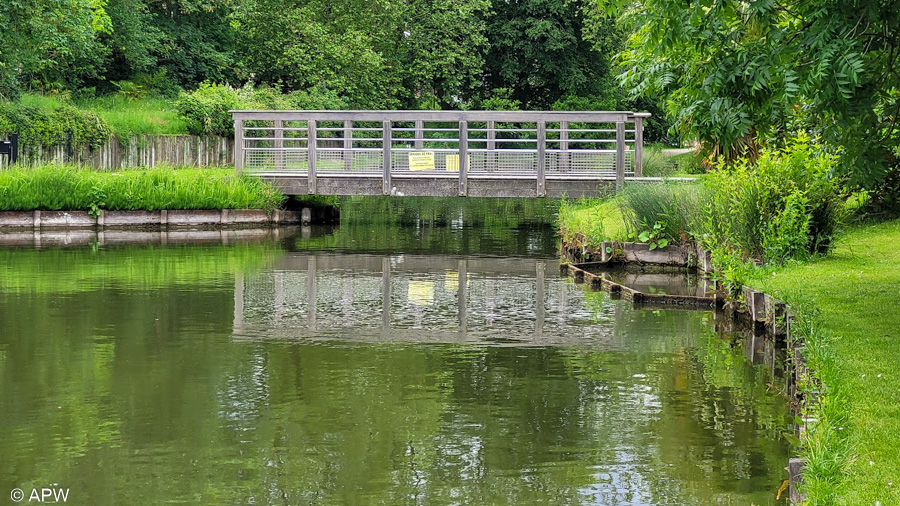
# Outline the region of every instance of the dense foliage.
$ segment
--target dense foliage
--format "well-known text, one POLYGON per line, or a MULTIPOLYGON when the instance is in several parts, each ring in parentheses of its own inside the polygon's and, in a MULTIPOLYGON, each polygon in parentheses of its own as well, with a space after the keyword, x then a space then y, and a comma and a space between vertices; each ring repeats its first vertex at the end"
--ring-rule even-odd
MULTIPOLYGON (((24 92, 66 97, 77 102, 112 94, 132 100, 154 97, 180 98, 180 107, 193 132, 224 132, 217 114, 224 106, 260 107, 387 109, 628 109, 660 111, 652 100, 629 101, 612 74, 612 59, 625 39, 616 21, 602 14, 591 0, 375 0, 175 0, 164 2, 152 0, 13 0, 0 6, 0 99, 13 100, 24 92), (257 90, 270 90, 266 98, 257 90)), ((648 140, 665 139, 667 127, 656 113, 647 130, 648 140)))
POLYGON ((900 7, 898 1, 804 0, 739 2, 690 0, 686 2, 603 0, 609 14, 621 15, 632 33, 622 56, 622 82, 636 95, 666 97, 668 114, 685 137, 700 139, 714 156, 723 155, 728 159, 757 156, 760 145, 782 146, 785 139, 798 130, 810 130, 843 148, 843 170, 853 185, 872 188, 897 164, 897 141, 900 134, 896 120, 900 107, 900 74, 896 71, 900 49, 900 7))
POLYGON ((795 140, 782 150, 763 151, 756 163, 742 161, 722 170, 712 172, 706 181, 708 198, 703 210, 702 226, 699 231, 706 246, 712 249, 725 248, 737 251, 749 257, 780 263, 789 259, 803 259, 812 254, 827 252, 841 219, 843 204, 840 181, 832 177, 837 157, 818 146, 803 140, 795 140))

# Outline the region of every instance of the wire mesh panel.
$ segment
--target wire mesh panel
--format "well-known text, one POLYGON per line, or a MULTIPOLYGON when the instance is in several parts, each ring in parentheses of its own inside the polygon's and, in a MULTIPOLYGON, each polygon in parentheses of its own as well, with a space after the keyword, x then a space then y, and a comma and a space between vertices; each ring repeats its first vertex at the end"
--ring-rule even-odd
POLYGON ((248 172, 279 171, 306 171, 308 167, 308 121, 254 120, 245 122, 242 129, 242 150, 244 170, 248 172))
MULTIPOLYGON (((551 174, 580 174, 596 172, 611 175, 616 172, 616 150, 551 150, 546 152, 546 162, 547 172, 551 174)), ((634 173, 634 151, 625 151, 624 162, 626 173, 634 173)))

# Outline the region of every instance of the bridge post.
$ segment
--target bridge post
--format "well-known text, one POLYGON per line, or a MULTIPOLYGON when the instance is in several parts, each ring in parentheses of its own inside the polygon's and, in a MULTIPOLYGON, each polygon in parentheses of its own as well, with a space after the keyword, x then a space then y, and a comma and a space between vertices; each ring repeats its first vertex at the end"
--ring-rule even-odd
POLYGON ((275 168, 280 171, 284 169, 284 154, 283 150, 284 146, 283 137, 283 120, 275 120, 274 124, 275 128, 275 149, 276 147, 275 156, 275 168))
POLYGON ((414 146, 416 150, 422 150, 424 147, 424 120, 415 120, 415 133, 414 146))
POLYGON ((634 174, 637 178, 642 176, 642 164, 643 142, 643 124, 644 114, 635 114, 634 121, 635 134, 634 147, 634 174))
POLYGON ((307 130, 308 138, 308 194, 316 194, 316 176, 317 146, 317 126, 315 120, 308 120, 307 130))
POLYGON ((624 168, 625 144, 624 140, 625 132, 625 123, 620 121, 616 123, 616 155, 615 159, 616 173, 616 191, 621 191, 624 187, 624 168))
POLYGON ((344 152, 343 150, 344 168, 348 171, 352 169, 353 156, 352 151, 352 120, 344 120, 343 144, 344 152))
POLYGON ((558 166, 560 171, 567 172, 570 164, 569 161, 569 123, 566 121, 560 121, 560 149, 558 166))
POLYGON ((392 128, 391 120, 384 120, 383 125, 383 195, 391 195, 391 172, 392 162, 391 158, 392 128))
POLYGON ((468 160, 468 125, 467 121, 459 121, 459 128, 459 196, 467 196, 467 182, 468 160))
POLYGON ((537 180, 536 197, 546 197, 546 176, 545 172, 546 166, 546 121, 539 121, 537 125, 537 180))
POLYGON ((496 134, 495 129, 496 125, 496 121, 487 121, 486 127, 487 129, 487 136, 486 149, 488 150, 486 163, 489 170, 496 170, 497 156, 494 151, 496 148, 496 134))
POLYGON ((234 160, 235 172, 238 176, 242 174, 243 170, 244 153, 243 152, 243 120, 235 120, 234 123, 234 154, 233 152, 234 160))

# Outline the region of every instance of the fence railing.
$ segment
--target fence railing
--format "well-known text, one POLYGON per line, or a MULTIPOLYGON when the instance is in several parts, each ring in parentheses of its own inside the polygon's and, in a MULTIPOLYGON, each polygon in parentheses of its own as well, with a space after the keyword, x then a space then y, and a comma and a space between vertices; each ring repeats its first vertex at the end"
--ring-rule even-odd
POLYGON ((232 111, 235 124, 235 168, 238 173, 257 173, 269 175, 295 175, 308 178, 309 193, 316 193, 315 178, 324 176, 381 178, 385 194, 389 194, 393 177, 459 178, 460 195, 465 195, 469 178, 503 177, 536 180, 538 196, 544 196, 547 178, 615 178, 620 188, 626 175, 642 176, 643 120, 651 114, 626 112, 555 112, 459 111, 232 111))

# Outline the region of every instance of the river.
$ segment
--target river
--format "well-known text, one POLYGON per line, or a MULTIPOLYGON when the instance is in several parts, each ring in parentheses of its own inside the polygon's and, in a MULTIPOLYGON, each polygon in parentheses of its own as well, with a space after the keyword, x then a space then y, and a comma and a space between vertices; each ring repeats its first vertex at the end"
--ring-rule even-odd
MULTIPOLYGON (((105 244, 5 248, 0 257, 0 490, 64 487, 72 504, 773 504, 791 449, 781 436, 792 424, 776 368, 734 335, 716 334, 712 312, 639 310, 559 276, 554 230, 530 219, 491 223, 511 207, 474 213, 440 206, 418 212, 383 203, 391 219, 375 220, 370 207, 349 204, 341 227, 284 230, 230 243, 105 244)), ((518 218, 548 211, 529 208, 513 211, 518 218)))

